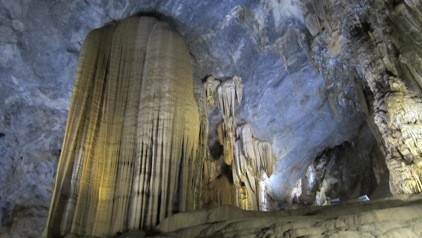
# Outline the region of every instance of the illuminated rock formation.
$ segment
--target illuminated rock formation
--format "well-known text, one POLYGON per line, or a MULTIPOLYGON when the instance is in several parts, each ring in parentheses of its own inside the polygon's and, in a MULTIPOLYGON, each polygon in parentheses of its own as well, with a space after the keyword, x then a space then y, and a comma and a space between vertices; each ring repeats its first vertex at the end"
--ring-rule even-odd
POLYGON ((355 2, 339 1, 335 3, 324 1, 317 2, 306 0, 302 0, 308 29, 315 37, 312 41, 311 45, 313 57, 319 59, 316 63, 322 72, 333 85, 347 78, 359 78, 364 82, 364 86, 357 84, 356 90, 360 92, 360 109, 367 115, 366 119, 378 141, 385 151, 385 160, 390 173, 390 190, 394 195, 418 193, 422 192, 422 128, 422 103, 421 78, 422 74, 420 62, 422 58, 421 43, 422 37, 421 32, 422 14, 420 1, 404 1, 399 2, 389 1, 368 2, 356 8, 355 2), (361 93, 363 87, 366 93, 361 93))
POLYGON ((271 144, 267 142, 262 142, 254 137, 252 126, 249 124, 244 124, 237 128, 238 132, 237 133, 238 139, 235 145, 235 158, 232 167, 233 178, 237 196, 236 205, 242 209, 251 210, 265 210, 267 198, 266 199, 267 194, 265 181, 272 173, 272 171, 275 161, 272 151, 271 144))
MULTIPOLYGON (((227 165, 231 165, 233 161, 234 152, 235 136, 235 126, 236 120, 235 113, 235 103, 240 104, 242 99, 242 94, 243 86, 240 77, 234 75, 234 77, 221 83, 217 88, 218 105, 222 115, 223 120, 218 126, 218 137, 220 142, 224 148, 224 161, 227 165)), ((213 95, 208 95, 208 101, 213 101, 213 95)), ((210 87, 209 84, 206 84, 208 92, 210 87)))
POLYGON ((151 228, 175 211, 193 210, 199 206, 202 160, 197 154, 202 151, 199 147, 200 123, 198 109, 194 95, 190 57, 187 46, 180 35, 170 28, 168 24, 149 17, 131 17, 114 27, 108 26, 91 32, 85 41, 80 58, 80 64, 67 126, 48 222, 44 233, 44 237, 57 237, 72 234, 104 237, 113 235, 120 231, 151 228))
MULTIPOLYGON (((82 43, 90 31, 122 20, 141 12, 162 16, 181 34, 189 46, 194 78, 194 91, 200 119, 197 160, 187 165, 194 179, 187 179, 189 186, 178 178, 170 181, 164 189, 175 194, 173 210, 178 212, 186 201, 182 199, 182 188, 190 186, 186 193, 187 200, 199 193, 205 208, 226 204, 238 204, 247 209, 254 208, 258 196, 259 209, 265 210, 269 201, 272 210, 294 206, 321 204, 329 197, 343 200, 366 194, 373 200, 372 194, 390 195, 389 183, 394 194, 415 193, 421 190, 421 164, 422 32, 422 0, 360 0, 224 1, 220 5, 211 0, 155 1, 120 1, 93 0, 58 1, 0 0, 0 237, 40 237, 46 223, 56 177, 58 182, 53 211, 48 225, 52 236, 60 236, 60 228, 82 230, 82 225, 96 231, 102 229, 101 224, 94 224, 95 217, 114 216, 112 222, 100 220, 114 232, 141 223, 159 219, 161 212, 154 215, 149 212, 155 205, 160 210, 169 204, 154 203, 157 181, 150 183, 146 178, 158 175, 152 167, 164 166, 163 171, 182 174, 182 166, 167 165, 167 160, 147 164, 140 153, 148 152, 143 145, 158 149, 162 144, 145 141, 148 133, 173 130, 166 123, 170 113, 163 113, 173 104, 165 104, 158 110, 143 103, 143 108, 164 125, 140 125, 149 120, 139 114, 140 100, 149 102, 151 87, 141 78, 147 70, 142 55, 133 46, 147 49, 151 34, 135 29, 123 36, 113 26, 91 35, 98 43, 93 42, 81 53, 82 43), (255 170, 243 152, 237 155, 243 145, 237 126, 248 123, 252 125, 254 138, 270 143, 277 161, 272 176, 255 170), (240 106, 234 97, 236 116, 229 111, 225 124, 219 108, 218 87, 232 75, 240 76, 245 89, 240 106), (83 67, 84 74, 105 85, 93 86, 79 82, 79 105, 69 111, 78 57, 98 64, 83 67), (117 81, 116 94, 111 93, 112 83, 107 80, 117 75, 121 78, 140 77, 140 83, 117 81), (245 173, 233 174, 238 159, 246 166, 245 173), (311 186, 306 168, 312 165, 315 184, 311 186), (201 83, 211 72, 205 92, 208 98, 199 96, 204 91, 201 83), (390 171, 376 168, 379 160, 389 165, 390 171), (62 151, 68 114, 70 118, 65 147, 62 151), (115 72, 119 67, 132 70, 124 75, 115 72), (111 44, 122 40, 121 52, 111 44), (116 154, 127 159, 109 162, 116 154), (110 116, 109 112, 124 113, 124 117, 110 116), (57 173, 60 154, 68 162, 62 162, 57 173), (216 126, 221 121, 219 144, 216 126), (94 159, 86 163, 86 153, 90 153, 94 159), (113 52, 124 57, 107 57, 113 52), (208 133, 206 120, 209 115, 210 129, 208 133), (175 182, 178 191, 169 191, 175 182), (127 173, 136 169, 140 170, 139 174, 127 173), (372 151, 371 147, 378 147, 380 153, 372 151), (119 180, 118 186, 107 185, 119 180), (94 183, 106 185, 98 189, 94 183), (366 142, 357 147, 362 138, 366 142)), ((159 60, 158 69, 169 65, 167 60, 159 60)), ((159 83, 160 91, 174 85, 159 83)), ((188 204, 198 208, 199 200, 188 204)), ((242 228, 238 237, 248 233, 242 228)), ((160 156, 151 149, 151 154, 160 156)))
POLYGON ((383 196, 389 196, 390 194, 388 187, 388 170, 383 156, 376 143, 371 138, 365 139, 371 132, 367 128, 366 131, 362 131, 362 136, 351 142, 346 142, 333 148, 328 148, 318 155, 311 165, 307 168, 306 173, 302 178, 298 180, 294 189, 292 190, 288 206, 293 207, 312 205, 324 205, 329 199, 338 199, 342 202, 359 198, 361 196, 366 195, 373 199, 379 198, 383 196))
POLYGON ((410 194, 422 192, 422 103, 422 99, 407 90, 403 82, 395 78, 390 83, 390 91, 385 98, 380 100, 377 106, 381 109, 386 109, 389 113, 380 113, 376 117, 376 123, 380 126, 383 137, 390 152, 387 158, 387 165, 391 174, 391 192, 398 194, 410 194))
POLYGON ((217 89, 221 82, 217 79, 216 79, 214 75, 210 75, 212 76, 208 76, 204 84, 205 90, 205 95, 207 99, 207 106, 211 108, 216 106, 217 102, 217 89))
POLYGON ((226 165, 231 166, 231 177, 233 184, 228 185, 231 189, 226 186, 228 181, 218 178, 219 174, 220 166, 218 161, 207 160, 205 163, 204 174, 204 179, 208 187, 218 184, 224 184, 214 188, 217 194, 224 194, 221 196, 206 197, 205 205, 212 199, 218 205, 228 204, 235 205, 243 209, 250 210, 266 210, 268 206, 267 201, 268 193, 266 183, 268 183, 268 177, 272 174, 272 170, 275 163, 275 159, 272 152, 271 144, 268 142, 263 142, 255 138, 251 124, 245 124, 236 126, 236 116, 235 103, 240 104, 242 99, 243 91, 243 86, 240 77, 235 76, 220 83, 221 82, 212 75, 206 79, 204 84, 208 105, 212 107, 215 103, 215 98, 218 98, 220 112, 223 119, 217 126, 217 133, 219 142, 223 145, 223 160, 226 165))

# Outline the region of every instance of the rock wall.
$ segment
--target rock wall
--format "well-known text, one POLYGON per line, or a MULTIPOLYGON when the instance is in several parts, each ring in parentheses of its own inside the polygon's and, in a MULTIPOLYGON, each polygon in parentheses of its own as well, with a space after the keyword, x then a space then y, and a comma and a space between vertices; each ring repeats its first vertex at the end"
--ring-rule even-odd
POLYGON ((422 191, 421 140, 420 134, 422 105, 420 81, 421 36, 421 3, 417 1, 358 1, 321 1, 317 3, 310 1, 302 1, 308 30, 314 35, 311 46, 313 60, 324 76, 334 85, 333 90, 340 92, 345 90, 339 86, 339 81, 352 81, 357 80, 363 89, 360 97, 361 107, 367 116, 367 120, 378 140, 386 148, 386 162, 390 172, 390 189, 395 194, 418 193, 422 191))
MULTIPOLYGON (((76 70, 76 64, 83 41, 91 30, 119 21, 136 14, 145 14, 157 16, 171 23, 187 42, 193 60, 193 72, 196 93, 202 90, 201 81, 211 74, 224 79, 237 75, 242 78, 244 86, 242 105, 236 109, 238 122, 250 122, 256 138, 271 143, 273 153, 277 159, 273 174, 269 179, 271 196, 278 201, 287 201, 298 179, 306 173, 306 169, 321 152, 356 137, 365 120, 363 113, 372 113, 372 91, 359 80, 361 73, 356 70, 343 70, 361 60, 343 50, 342 41, 337 41, 336 34, 331 38, 327 37, 330 27, 320 28, 320 19, 306 7, 301 9, 301 2, 287 0, 253 1, 226 1, 222 2, 190 0, 182 1, 130 1, 82 0, 74 1, 56 0, 0 0, 0 212, 0 237, 39 237, 47 216, 68 114, 76 70)), ((335 1, 325 5, 337 9, 327 12, 325 8, 317 12, 324 18, 330 16, 331 22, 352 23, 353 14, 347 15, 344 6, 370 6, 380 10, 377 4, 367 5, 366 1, 335 1), (344 15, 329 15, 331 11, 344 15)), ((210 111, 209 145, 211 157, 218 159, 223 152, 218 140, 216 125, 221 119, 218 109, 210 111)), ((401 47, 406 49, 399 59, 402 71, 409 75, 417 75, 420 67, 410 59, 419 52, 410 47, 401 47)), ((408 27, 390 39, 397 45, 409 45, 399 42, 417 42, 418 32, 407 22, 408 27)), ((417 10, 402 7, 397 11, 387 11, 393 23, 398 18, 408 22, 418 18, 417 10)), ((383 137, 376 133, 378 126, 366 119, 380 144, 384 144, 383 137)), ((366 29, 367 23, 352 29, 358 35, 366 29)), ((372 52, 373 47, 365 47, 362 51, 372 52)), ((391 28, 398 32, 402 23, 391 28)), ((360 42, 360 37, 355 37, 352 41, 360 42)))
POLYGON ((331 201, 345 202, 349 200, 357 199, 362 196, 366 195, 371 199, 391 196, 388 186, 388 171, 383 154, 378 145, 372 136, 368 127, 363 127, 360 137, 332 148, 328 148, 315 158, 314 162, 309 166, 305 175, 296 183, 296 187, 292 191, 289 203, 290 207, 300 207, 306 205, 322 205, 331 204, 331 201))

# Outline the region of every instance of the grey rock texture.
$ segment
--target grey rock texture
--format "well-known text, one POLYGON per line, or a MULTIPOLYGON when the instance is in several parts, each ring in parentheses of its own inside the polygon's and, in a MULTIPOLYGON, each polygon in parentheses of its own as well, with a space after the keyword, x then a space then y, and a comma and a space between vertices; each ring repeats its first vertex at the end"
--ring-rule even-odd
POLYGON ((292 190, 290 205, 296 207, 306 205, 317 205, 330 204, 331 200, 339 199, 340 202, 357 199, 361 196, 366 195, 372 199, 391 196, 388 187, 388 172, 383 154, 368 127, 362 127, 359 137, 332 148, 328 148, 318 155, 313 164, 309 166, 306 175, 297 182, 295 189, 292 190))
MULTIPOLYGON (((421 194, 410 196, 402 196, 395 199, 383 199, 367 202, 355 201, 338 205, 318 207, 311 207, 281 212, 268 212, 246 211, 230 206, 224 206, 209 210, 175 214, 164 221, 158 228, 162 236, 175 237, 367 237, 420 237, 421 233, 422 211, 421 194)), ((124 234, 120 237, 133 237, 124 234)))
POLYGON ((361 88, 360 99, 360 107, 366 115, 368 124, 385 150, 387 166, 390 172, 390 188, 393 194, 405 194, 420 193, 422 189, 422 148, 421 125, 422 105, 420 79, 421 37, 421 27, 422 20, 421 3, 417 1, 406 1, 402 2, 392 1, 324 1, 316 2, 304 0, 302 4, 308 29, 315 35, 311 43, 312 54, 315 64, 328 81, 336 87, 332 88, 339 93, 344 90, 343 86, 338 87, 342 82, 355 81, 357 89, 361 88))
MULTIPOLYGON (((313 15, 304 15, 298 3, 290 0, 250 1, 201 1, 197 0, 175 1, 130 1, 80 0, 76 1, 56 0, 0 0, 0 210, 0 237, 39 237, 46 219, 66 122, 78 56, 82 41, 90 30, 121 20, 135 14, 148 14, 157 15, 169 21, 185 38, 190 46, 197 83, 211 73, 222 79, 237 75, 243 78, 244 86, 244 98, 238 110, 238 122, 247 121, 253 126, 256 136, 271 143, 278 159, 274 174, 270 179, 273 198, 280 201, 286 200, 298 179, 303 176, 315 157, 327 147, 333 147, 357 137, 365 120, 359 101, 359 88, 353 80, 343 74, 342 67, 323 54, 318 54, 319 48, 310 48, 310 42, 320 29, 310 27, 313 15), (313 65, 316 62, 324 62, 315 69, 313 65)), ((215 144, 215 125, 217 121, 210 119, 210 145, 215 144)), ((210 114, 218 119, 216 110, 210 114)))

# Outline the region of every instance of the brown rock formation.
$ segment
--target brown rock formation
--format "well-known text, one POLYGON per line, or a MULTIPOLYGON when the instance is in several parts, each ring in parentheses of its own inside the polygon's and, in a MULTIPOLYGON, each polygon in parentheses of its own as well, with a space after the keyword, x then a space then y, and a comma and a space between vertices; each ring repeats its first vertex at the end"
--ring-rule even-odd
POLYGON ((245 124, 236 126, 236 116, 235 103, 240 104, 242 99, 243 91, 243 86, 240 77, 235 76, 220 83, 221 82, 212 75, 206 79, 204 84, 205 94, 207 98, 208 106, 213 107, 217 98, 219 103, 218 104, 223 120, 217 125, 218 139, 224 148, 222 159, 225 163, 224 167, 230 166, 229 169, 231 170, 227 176, 221 176, 221 161, 205 160, 204 176, 205 186, 210 192, 204 198, 204 203, 206 206, 227 205, 235 205, 243 209, 250 210, 266 210, 268 206, 267 201, 268 192, 266 186, 266 181, 271 174, 275 163, 275 159, 272 151, 272 147, 270 143, 261 141, 255 137, 251 124, 245 124))
POLYGON ((202 161, 199 157, 200 119, 194 95, 189 51, 181 36, 170 28, 168 24, 149 17, 131 17, 115 27, 109 26, 91 32, 84 43, 63 147, 58 170, 56 184, 47 225, 44 233, 45 237, 57 237, 71 234, 105 237, 112 235, 119 231, 151 228, 175 211, 186 211, 199 207, 202 161))

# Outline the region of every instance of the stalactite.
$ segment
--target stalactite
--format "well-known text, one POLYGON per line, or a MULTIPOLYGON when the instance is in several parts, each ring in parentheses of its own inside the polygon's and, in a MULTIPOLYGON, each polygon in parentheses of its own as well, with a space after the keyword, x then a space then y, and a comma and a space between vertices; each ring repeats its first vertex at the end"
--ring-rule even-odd
MULTIPOLYGON (((275 161, 272 152, 271 144, 267 142, 263 142, 255 138, 250 124, 246 124, 236 127, 236 118, 235 103, 240 104, 243 96, 243 86, 241 78, 236 76, 222 82, 222 83, 212 75, 207 78, 204 86, 209 106, 212 106, 216 96, 218 99, 218 105, 223 119, 217 126, 217 134, 220 144, 223 145, 223 160, 225 164, 231 166, 233 182, 235 187, 235 194, 234 205, 247 210, 268 210, 268 194, 267 190, 268 176, 272 175, 272 171, 275 161)), ((211 169, 215 167, 215 162, 206 162, 208 171, 207 179, 212 180, 213 173, 211 169)), ((212 198, 206 198, 208 202, 212 198)), ((214 184, 211 181, 207 184, 214 184)), ((225 200, 231 200, 226 197, 225 200)), ((216 203, 220 205, 218 201, 216 203)))
MULTIPOLYGON (((243 85, 240 77, 235 76, 230 79, 223 82, 217 87, 218 104, 224 121, 220 124, 218 129, 220 141, 224 148, 224 161, 227 165, 231 165, 233 160, 234 151, 233 150, 235 142, 235 124, 236 120, 235 113, 235 106, 236 102, 240 105, 243 95, 243 85)), ((205 84, 207 92, 212 86, 210 82, 205 84)), ((208 101, 213 101, 213 95, 207 95, 208 101)))
POLYGON ((235 117, 235 103, 240 104, 243 96, 243 86, 241 78, 237 76, 235 76, 230 79, 223 82, 221 84, 217 89, 218 100, 219 102, 219 107, 222 113, 223 117, 225 121, 230 117, 235 117))
POLYGON ((221 82, 217 79, 216 79, 214 75, 209 75, 211 76, 208 76, 204 84, 205 89, 205 93, 208 107, 212 108, 216 106, 217 104, 217 89, 221 82))
POLYGON ((217 125, 217 129, 218 133, 219 141, 223 146, 224 151, 223 156, 224 154, 224 161, 227 165, 231 165, 234 158, 234 147, 235 141, 234 118, 232 117, 228 117, 227 120, 222 122, 217 125))
POLYGON ((237 192, 238 201, 237 205, 243 209, 252 210, 259 210, 265 208, 266 200, 262 190, 266 190, 264 181, 272 174, 272 170, 275 162, 272 152, 271 144, 267 142, 263 142, 255 138, 252 128, 250 124, 245 124, 237 127, 237 133, 238 139, 235 145, 235 156, 232 168, 233 174, 233 178, 237 192))
POLYGON ((58 237, 70 234, 104 237, 113 236, 117 231, 151 228, 177 210, 184 211, 199 208, 200 190, 202 174, 202 163, 207 130, 204 118, 200 119, 194 92, 189 51, 181 36, 170 28, 168 24, 149 17, 132 17, 122 22, 116 27, 109 26, 92 32, 88 35, 83 48, 61 156, 56 180, 56 184, 44 237, 58 237))

